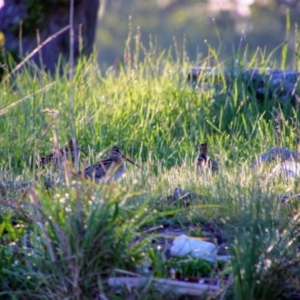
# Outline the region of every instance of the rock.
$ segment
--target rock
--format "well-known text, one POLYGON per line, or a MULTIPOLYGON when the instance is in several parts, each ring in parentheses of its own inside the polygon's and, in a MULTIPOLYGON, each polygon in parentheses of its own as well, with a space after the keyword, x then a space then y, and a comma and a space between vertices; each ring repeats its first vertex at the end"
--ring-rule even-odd
POLYGON ((285 161, 275 166, 272 170, 270 175, 272 176, 281 175, 288 178, 293 178, 300 177, 300 164, 292 161, 285 161))
POLYGON ((172 256, 182 256, 189 255, 193 257, 198 258, 204 259, 208 261, 215 261, 217 256, 217 248, 213 243, 207 242, 201 239, 202 238, 189 237, 183 234, 173 240, 172 247, 171 245, 170 251, 172 256))
POLYGON ((279 194, 278 197, 281 201, 281 202, 285 204, 286 203, 290 201, 291 200, 295 199, 299 200, 300 199, 300 195, 299 193, 297 194, 292 194, 288 193, 290 194, 279 194))
POLYGON ((218 261, 222 261, 226 262, 230 261, 232 257, 229 255, 218 255, 217 258, 218 261))
POLYGON ((247 91, 259 101, 269 100, 273 98, 277 99, 282 104, 290 103, 295 106, 299 104, 299 96, 295 92, 299 84, 300 73, 293 71, 285 71, 273 69, 268 69, 262 72, 258 69, 247 69, 235 68, 229 69, 217 68, 208 68, 194 67, 187 70, 187 81, 195 88, 199 87, 204 82, 213 82, 213 86, 211 88, 219 89, 216 84, 224 85, 224 77, 226 82, 226 86, 230 88, 234 83, 237 78, 241 79, 247 91))
POLYGON ((263 153, 256 157, 252 163, 251 163, 250 167, 253 167, 262 163, 266 162, 277 161, 281 162, 288 161, 297 161, 299 157, 299 154, 295 151, 289 150, 288 148, 274 147, 269 150, 268 151, 263 153))

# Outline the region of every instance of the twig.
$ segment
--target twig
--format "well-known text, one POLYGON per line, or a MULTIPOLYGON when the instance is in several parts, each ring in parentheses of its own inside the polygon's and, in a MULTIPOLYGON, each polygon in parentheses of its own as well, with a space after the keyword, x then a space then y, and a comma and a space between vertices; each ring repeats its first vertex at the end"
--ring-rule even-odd
POLYGON ((171 291, 177 294, 195 296, 204 296, 202 295, 211 296, 220 291, 220 287, 217 285, 208 284, 192 283, 179 281, 175 280, 165 279, 161 279, 150 277, 151 278, 143 277, 110 277, 108 280, 108 285, 115 288, 118 287, 126 287, 130 289, 137 287, 142 287, 146 285, 150 285, 154 287, 155 290, 165 293, 167 293, 171 291))
POLYGON ((0 115, 6 114, 9 110, 11 108, 22 102, 27 99, 39 93, 43 92, 49 88, 56 84, 56 82, 53 82, 31 94, 26 96, 23 98, 11 104, 5 108, 0 110, 0 115))
POLYGON ((226 291, 233 286, 234 280, 233 281, 233 276, 231 273, 230 275, 227 282, 226 286, 222 289, 216 293, 208 299, 206 300, 210 300, 217 299, 220 295, 220 300, 224 300, 224 299, 226 295, 226 291))
POLYGON ((73 81, 74 71, 74 0, 71 0, 70 3, 70 9, 69 20, 69 24, 70 46, 69 44, 70 50, 70 57, 69 74, 69 79, 71 83, 73 81))
MULTIPOLYGON (((70 92, 69 97, 70 107, 69 105, 70 111, 70 119, 71 119, 72 137, 74 142, 76 139, 76 132, 74 116, 74 0, 71 0, 70 3, 69 25, 70 45, 69 44, 70 49, 69 66, 69 70, 70 92)), ((74 143, 73 147, 75 152, 74 155, 75 160, 74 162, 75 170, 78 171, 79 159, 77 151, 78 151, 76 146, 74 143)))

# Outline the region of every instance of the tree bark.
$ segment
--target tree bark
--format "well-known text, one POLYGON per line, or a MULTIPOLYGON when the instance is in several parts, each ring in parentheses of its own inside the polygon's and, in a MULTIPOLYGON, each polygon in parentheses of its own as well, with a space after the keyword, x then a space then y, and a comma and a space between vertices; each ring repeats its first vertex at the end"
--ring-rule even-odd
MULTIPOLYGON (((0 30, 5 34, 5 51, 11 53, 15 59, 21 59, 32 51, 45 40, 56 33, 63 28, 69 25, 69 1, 63 0, 6 0, 4 5, 0 10, 0 30)), ((93 47, 97 22, 97 15, 99 4, 99 0, 74 0, 74 31, 75 35, 74 50, 75 61, 82 54, 88 56, 91 54, 93 47)), ((45 69, 53 74, 60 60, 68 61, 70 52, 69 45, 69 32, 68 30, 54 38, 48 43, 36 54, 32 57, 32 61, 40 68, 45 69)))

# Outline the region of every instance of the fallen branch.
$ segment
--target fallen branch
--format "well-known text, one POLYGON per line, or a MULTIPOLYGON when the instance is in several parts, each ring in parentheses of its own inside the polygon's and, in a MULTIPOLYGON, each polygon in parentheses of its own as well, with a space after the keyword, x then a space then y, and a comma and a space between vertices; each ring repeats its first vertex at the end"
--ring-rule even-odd
POLYGON ((154 287, 154 289, 163 293, 173 292, 177 294, 183 295, 196 296, 212 296, 220 291, 219 283, 215 284, 207 284, 193 283, 174 280, 166 279, 159 279, 151 277, 150 278, 142 277, 110 277, 108 280, 108 285, 113 288, 127 287, 130 291, 133 288, 146 286, 144 285, 148 284, 150 286, 154 287))

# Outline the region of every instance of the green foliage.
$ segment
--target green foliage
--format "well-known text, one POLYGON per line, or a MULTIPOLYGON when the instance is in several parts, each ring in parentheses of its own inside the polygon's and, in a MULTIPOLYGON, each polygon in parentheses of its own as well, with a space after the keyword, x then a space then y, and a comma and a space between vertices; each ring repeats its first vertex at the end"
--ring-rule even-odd
POLYGON ((178 258, 174 258, 167 261, 166 260, 165 267, 174 269, 177 274, 179 274, 180 278, 184 279, 195 278, 199 278, 203 277, 205 278, 209 277, 212 272, 213 268, 213 264, 208 262, 204 260, 187 257, 182 257, 178 258))
MULTIPOLYGON (((14 286, 7 285, 1 290, 0 295, 18 295, 30 293, 30 299, 51 299, 51 293, 55 292, 56 297, 62 298, 73 295, 75 299, 91 299, 101 288, 101 282, 114 272, 116 267, 134 271, 134 266, 142 260, 143 252, 139 250, 147 244, 147 239, 131 245, 131 241, 137 237, 137 222, 127 222, 130 212, 120 205, 119 200, 111 194, 111 187, 104 187, 98 191, 93 200, 88 197, 88 192, 79 191, 74 188, 68 189, 62 188, 60 191, 61 195, 56 194, 54 198, 44 195, 39 200, 40 207, 36 209, 35 214, 37 225, 19 241, 19 253, 22 257, 22 268, 16 268, 12 265, 7 264, 17 257, 9 256, 2 250, 6 265, 2 272, 3 277, 8 275, 14 286)), ((142 218, 141 211, 136 210, 134 214, 136 218, 142 218)), ((7 231, 12 235, 14 232, 5 222, 7 231)), ((15 240, 17 236, 11 236, 11 241, 15 240)), ((18 237, 22 236, 19 232, 18 237)))
POLYGON ((297 275, 300 261, 296 250, 299 242, 299 236, 294 234, 299 222, 299 214, 292 219, 286 218, 283 211, 278 206, 277 202, 264 196, 258 192, 254 192, 250 202, 245 199, 240 199, 238 202, 239 207, 245 211, 238 219, 236 224, 233 229, 235 237, 235 241, 232 247, 233 260, 232 265, 236 283, 234 288, 237 299, 278 299, 278 297, 283 295, 287 285, 286 278, 292 278, 297 275))
POLYGON ((12 70, 14 65, 16 64, 17 52, 12 50, 8 52, 5 51, 5 49, 0 47, 0 82, 2 81, 3 77, 4 77, 12 70))
POLYGON ((9 270, 14 270, 14 272, 23 271, 21 266, 23 258, 21 254, 18 250, 18 246, 19 240, 23 237, 24 233, 24 224, 19 220, 17 224, 14 226, 11 218, 11 214, 7 214, 6 216, 2 217, 0 225, 0 275, 1 281, 0 288, 2 291, 7 290, 9 286, 15 288, 18 283, 13 276, 11 276, 10 272, 6 272, 9 270))

